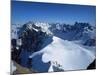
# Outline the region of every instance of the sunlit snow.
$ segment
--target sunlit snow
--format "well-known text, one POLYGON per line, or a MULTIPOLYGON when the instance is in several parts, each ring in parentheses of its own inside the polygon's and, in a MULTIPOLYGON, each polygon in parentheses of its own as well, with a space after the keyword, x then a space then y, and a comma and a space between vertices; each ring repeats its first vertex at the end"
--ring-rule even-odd
POLYGON ((36 55, 41 54, 43 53, 42 57, 42 61, 45 63, 46 63, 50 62, 51 64, 48 71, 50 71, 48 72, 54 71, 53 66, 58 66, 65 70, 73 70, 86 69, 89 64, 95 59, 95 53, 92 52, 94 51, 91 51, 80 46, 70 41, 64 40, 59 38, 55 36, 53 36, 53 42, 43 49, 37 52, 32 54, 30 57, 31 58, 35 57, 36 55))

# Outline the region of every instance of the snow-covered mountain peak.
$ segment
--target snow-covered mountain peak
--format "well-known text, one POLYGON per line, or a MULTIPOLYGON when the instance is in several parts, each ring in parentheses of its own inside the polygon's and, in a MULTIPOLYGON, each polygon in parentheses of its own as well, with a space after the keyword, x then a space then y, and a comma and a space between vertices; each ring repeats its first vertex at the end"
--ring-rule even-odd
POLYGON ((63 40, 55 36, 53 36, 53 42, 43 49, 42 50, 32 54, 30 57, 33 58, 37 55, 41 54, 41 53, 43 54, 42 59, 43 62, 46 63, 50 62, 51 64, 49 69, 47 70, 50 72, 55 71, 55 67, 58 68, 62 69, 63 70, 73 70, 78 69, 76 70, 80 69, 84 69, 88 68, 85 66, 88 66, 95 58, 95 53, 94 53, 90 50, 88 50, 72 42, 65 40, 63 40))
POLYGON ((51 27, 49 23, 37 22, 35 24, 36 26, 41 27, 42 31, 48 33, 46 34, 51 34, 52 36, 52 32, 48 29, 51 27))
POLYGON ((95 61, 95 47, 96 43, 95 34, 95 27, 91 26, 87 23, 76 23, 73 25, 64 24, 56 23, 48 24, 50 23, 36 22, 30 22, 26 23, 20 27, 17 27, 17 25, 12 26, 12 36, 15 35, 13 39, 12 37, 12 42, 13 47, 11 48, 15 48, 15 53, 17 48, 18 50, 17 51, 21 50, 20 53, 21 51, 19 58, 21 59, 20 64, 26 67, 30 67, 40 72, 47 72, 58 71, 73 70, 86 69, 91 62, 93 62, 94 59, 95 61), (27 65, 28 61, 31 61, 31 67, 30 64, 27 65), (20 48, 20 46, 22 46, 21 49, 20 48), (17 42, 19 43, 16 43, 17 42))

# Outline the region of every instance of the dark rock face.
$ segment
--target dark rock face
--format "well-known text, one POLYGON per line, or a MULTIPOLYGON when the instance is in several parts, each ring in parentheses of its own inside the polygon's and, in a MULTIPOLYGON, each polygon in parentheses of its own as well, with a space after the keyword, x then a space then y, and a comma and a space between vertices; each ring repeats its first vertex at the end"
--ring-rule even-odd
POLYGON ((14 49, 16 46, 16 39, 12 39, 11 41, 11 45, 13 46, 14 49))
POLYGON ((96 59, 86 68, 89 69, 96 69, 96 59))
POLYGON ((24 24, 20 29, 18 32, 18 39, 12 39, 11 43, 12 47, 12 60, 16 61, 17 63, 24 67, 31 68, 32 66, 32 59, 29 59, 29 57, 32 53, 40 50, 45 46, 51 42, 52 40, 51 39, 53 38, 51 37, 47 34, 45 33, 47 32, 43 32, 40 27, 38 27, 32 23, 33 24, 24 24), (21 41, 21 45, 19 45, 17 44, 18 40, 19 38, 21 41), (46 39, 47 39, 51 40, 50 42, 49 40, 45 45, 44 43, 46 39), (18 50, 17 48, 18 46, 18 50))
POLYGON ((94 39, 91 39, 87 40, 84 44, 84 45, 89 46, 95 46, 96 44, 96 40, 94 39))
POLYGON ((11 52, 11 59, 17 62, 18 63, 20 63, 20 57, 19 59, 20 51, 21 50, 17 50, 16 47, 17 46, 16 39, 12 39, 11 42, 11 47, 12 45, 11 52))
POLYGON ((38 32, 33 29, 28 29, 26 25, 24 26, 23 27, 21 30, 20 33, 21 33, 19 37, 20 40, 21 38, 22 42, 22 48, 26 50, 35 52, 39 50, 39 47, 40 49, 43 42, 43 39, 46 38, 47 34, 46 36, 46 33, 45 33, 40 30, 39 29, 41 28, 34 26, 36 25, 33 25, 35 29, 36 28, 38 31, 38 32), (23 28, 24 30, 22 32, 22 30, 23 28))

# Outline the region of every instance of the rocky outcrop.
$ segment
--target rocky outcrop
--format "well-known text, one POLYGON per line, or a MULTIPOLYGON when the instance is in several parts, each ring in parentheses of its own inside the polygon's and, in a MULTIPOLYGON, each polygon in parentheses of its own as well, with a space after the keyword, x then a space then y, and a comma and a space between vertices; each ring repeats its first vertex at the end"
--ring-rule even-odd
POLYGON ((86 68, 89 69, 96 69, 96 59, 86 68))

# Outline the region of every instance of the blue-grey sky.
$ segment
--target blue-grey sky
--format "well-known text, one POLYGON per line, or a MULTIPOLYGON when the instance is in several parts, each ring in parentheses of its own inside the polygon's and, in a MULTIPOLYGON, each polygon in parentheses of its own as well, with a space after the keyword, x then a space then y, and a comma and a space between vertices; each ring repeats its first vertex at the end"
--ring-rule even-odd
POLYGON ((16 24, 23 24, 29 21, 35 21, 46 22, 50 22, 48 23, 55 22, 53 23, 57 22, 71 24, 75 23, 75 21, 82 22, 87 22, 93 25, 95 25, 96 21, 96 7, 94 6, 79 5, 63 4, 47 3, 29 2, 17 1, 12 1, 12 7, 11 5, 12 10, 11 11, 11 15, 12 23, 14 24, 18 23, 16 24))

